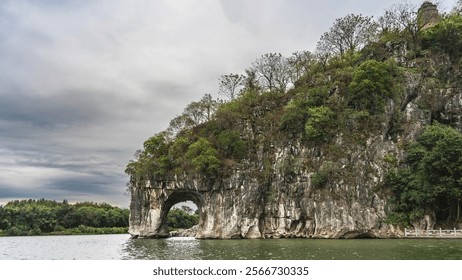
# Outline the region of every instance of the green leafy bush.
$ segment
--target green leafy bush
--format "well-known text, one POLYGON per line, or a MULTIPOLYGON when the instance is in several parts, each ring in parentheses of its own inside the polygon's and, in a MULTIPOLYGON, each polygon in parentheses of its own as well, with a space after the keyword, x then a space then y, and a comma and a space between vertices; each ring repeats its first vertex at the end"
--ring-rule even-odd
POLYGON ((432 211, 436 213, 437 220, 453 220, 456 224, 460 219, 460 203, 462 199, 462 134, 450 127, 439 124, 434 124, 426 128, 422 135, 418 138, 417 142, 406 148, 406 162, 409 167, 390 171, 387 177, 387 183, 391 186, 395 196, 395 200, 396 212, 406 214, 410 220, 421 218, 424 214, 432 211))
POLYGON ((423 32, 422 37, 422 44, 424 49, 428 49, 436 51, 441 51, 449 55, 451 61, 458 63, 462 56, 462 16, 458 15, 453 15, 444 19, 437 24, 433 27, 428 29, 423 32))
POLYGON ((335 126, 334 119, 334 114, 330 108, 325 106, 319 106, 321 107, 308 108, 308 119, 305 125, 305 132, 306 136, 309 141, 316 141, 323 142, 328 141, 330 137, 335 126))
POLYGON ((234 159, 241 159, 246 156, 247 151, 246 146, 246 142, 241 139, 239 132, 235 131, 231 131, 222 131, 219 135, 217 141, 217 145, 220 152, 226 157, 234 159))
POLYGON ((336 169, 334 163, 330 161, 325 161, 327 162, 324 162, 319 171, 311 175, 311 185, 315 188, 321 188, 326 186, 329 181, 329 180, 333 179, 336 169))
POLYGON ((396 89, 394 85, 398 82, 395 78, 398 70, 396 66, 391 62, 381 62, 374 60, 367 60, 354 70, 352 80, 349 86, 349 105, 357 110, 366 110, 373 114, 381 113, 383 111, 386 100, 394 97, 396 89))
POLYGON ((202 173, 209 175, 216 174, 221 164, 220 160, 218 158, 218 154, 215 148, 214 149, 208 140, 201 138, 195 142, 195 143, 191 144, 186 153, 186 159, 188 159, 196 171, 202 173))

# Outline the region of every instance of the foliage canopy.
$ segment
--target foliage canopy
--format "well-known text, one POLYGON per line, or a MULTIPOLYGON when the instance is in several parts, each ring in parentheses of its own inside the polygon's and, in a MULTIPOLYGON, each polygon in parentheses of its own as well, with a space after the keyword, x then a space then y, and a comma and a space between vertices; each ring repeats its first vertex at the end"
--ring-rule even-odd
POLYGON ((99 204, 91 202, 85 202, 73 204, 69 204, 67 201, 59 202, 44 199, 36 200, 29 200, 13 201, 9 202, 3 207, 0 206, 0 229, 7 235, 33 235, 57 233, 61 234, 90 233, 94 234, 99 233, 127 233, 129 210, 115 207, 105 203, 99 204))
POLYGON ((440 220, 458 222, 460 218, 460 202, 462 199, 462 134, 458 132, 450 127, 439 124, 435 124, 427 127, 422 135, 418 138, 417 142, 409 146, 406 150, 406 162, 408 168, 396 169, 388 175, 388 181, 395 195, 396 211, 404 218, 404 222, 411 222, 416 219, 421 218, 424 214, 428 214, 434 212, 440 220))

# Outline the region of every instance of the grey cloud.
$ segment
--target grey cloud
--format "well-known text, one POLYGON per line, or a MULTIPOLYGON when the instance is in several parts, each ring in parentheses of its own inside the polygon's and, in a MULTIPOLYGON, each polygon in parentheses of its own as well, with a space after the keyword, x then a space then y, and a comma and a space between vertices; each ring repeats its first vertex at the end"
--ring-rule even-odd
POLYGON ((98 195, 110 195, 114 192, 114 188, 119 188, 120 192, 119 193, 123 190, 122 186, 118 186, 106 185, 108 178, 94 177, 77 177, 73 178, 70 178, 54 180, 46 189, 57 191, 61 195, 67 195, 71 196, 77 193, 80 194, 90 194, 90 193, 98 195))
POLYGON ((14 187, 15 186, 6 185, 2 184, 1 186, 0 184, 0 198, 6 198, 25 197, 31 195, 30 191, 19 190, 14 187))
POLYGON ((14 199, 22 199, 26 198, 37 199, 43 198, 55 200, 63 200, 76 201, 75 197, 88 197, 87 200, 95 200, 94 197, 107 198, 102 201, 115 203, 121 206, 127 207, 128 199, 124 187, 126 181, 117 181, 113 184, 107 184, 106 178, 84 178, 74 177, 76 178, 62 179, 58 179, 47 185, 41 185, 38 181, 38 183, 27 188, 17 188, 16 186, 4 184, 0 185, 0 199, 4 202, 14 199))
POLYGON ((66 93, 56 96, 37 96, 35 95, 7 93, 0 96, 0 119, 7 121, 20 122, 25 122, 37 126, 54 127, 62 125, 73 125, 80 122, 87 122, 102 114, 95 102, 78 93, 66 93))
POLYGON ((14 186, 2 184, 1 186, 0 184, 0 199, 5 199, 6 197, 9 201, 11 199, 22 198, 28 198, 35 199, 46 198, 50 197, 50 199, 61 199, 60 197, 56 197, 54 196, 54 192, 50 191, 45 190, 47 189, 40 188, 37 186, 31 188, 25 189, 19 189, 14 186))

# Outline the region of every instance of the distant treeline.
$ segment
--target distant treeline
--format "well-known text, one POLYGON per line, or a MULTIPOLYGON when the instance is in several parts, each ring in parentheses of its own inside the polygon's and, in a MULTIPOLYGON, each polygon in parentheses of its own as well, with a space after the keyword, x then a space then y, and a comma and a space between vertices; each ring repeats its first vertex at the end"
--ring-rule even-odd
POLYGON ((66 200, 59 202, 44 199, 34 200, 31 199, 27 200, 18 200, 9 202, 4 206, 0 206, 0 235, 30 235, 53 234, 93 234, 126 233, 128 228, 129 214, 129 210, 112 206, 106 203, 85 202, 73 204, 69 204, 66 200))

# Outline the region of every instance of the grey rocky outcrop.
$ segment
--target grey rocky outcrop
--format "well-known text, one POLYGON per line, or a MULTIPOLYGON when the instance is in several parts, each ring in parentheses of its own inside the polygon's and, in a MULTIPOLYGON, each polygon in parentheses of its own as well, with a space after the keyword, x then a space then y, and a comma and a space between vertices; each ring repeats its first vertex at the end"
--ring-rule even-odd
MULTIPOLYGON (((282 145, 278 143, 272 144, 272 167, 265 172, 261 158, 249 164, 255 167, 261 166, 259 174, 244 165, 234 170, 231 175, 221 178, 213 178, 186 174, 161 181, 131 181, 131 197, 129 233, 136 237, 156 238, 169 236, 166 220, 168 211, 175 203, 191 200, 198 206, 200 219, 195 237, 202 238, 312 238, 396 237, 404 235, 400 229, 385 222, 390 209, 390 194, 383 190, 384 177, 390 165, 404 160, 403 143, 415 140, 424 127, 436 117, 451 124, 461 132, 462 91, 452 88, 428 86, 423 78, 410 72, 406 74, 406 95, 400 105, 390 100, 378 133, 371 135, 362 143, 345 143, 343 135, 335 135, 335 147, 344 153, 333 161, 325 156, 324 151, 316 147, 308 147, 297 142, 282 145), (315 175, 322 170, 327 177, 323 183, 314 182, 315 175), (398 124, 401 130, 394 135, 390 135, 390 131, 398 124), (437 95, 436 102, 430 101, 437 95)), ((412 222, 417 228, 432 228, 435 222, 434 213, 428 213, 423 220, 412 222)))

